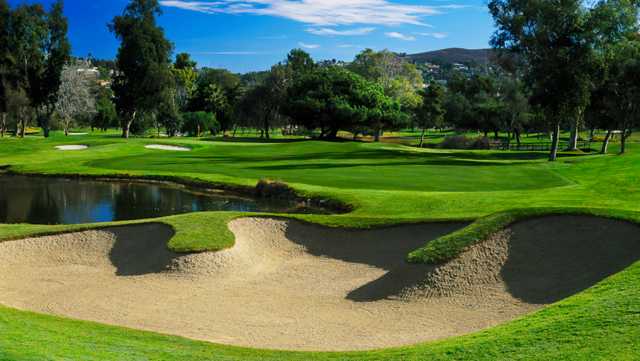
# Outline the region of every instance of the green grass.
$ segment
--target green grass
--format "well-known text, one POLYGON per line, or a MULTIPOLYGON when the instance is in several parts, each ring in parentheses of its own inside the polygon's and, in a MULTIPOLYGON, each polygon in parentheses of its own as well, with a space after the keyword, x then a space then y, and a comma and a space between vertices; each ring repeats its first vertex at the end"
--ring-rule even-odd
MULTIPOLYGON (((125 141, 110 134, 66 137, 56 134, 51 138, 0 139, 0 166, 9 165, 12 171, 30 173, 163 177, 247 187, 266 177, 286 181, 302 194, 335 199, 354 206, 354 212, 342 215, 294 215, 297 219, 338 227, 369 227, 392 224, 444 220, 477 220, 464 229, 436 240, 408 255, 410 261, 438 263, 452 258, 467 246, 519 219, 547 214, 589 214, 640 222, 640 145, 631 143, 628 155, 564 155, 558 163, 549 164, 544 153, 512 152, 422 150, 393 144, 353 143, 333 143, 277 139, 265 144, 246 137, 237 142, 187 139, 132 139, 125 141), (147 151, 143 145, 152 143, 175 144, 194 148, 190 153, 147 151), (61 152, 52 148, 59 144, 89 144, 89 151, 61 152)), ((400 348, 350 353, 307 353, 258 350, 199 342, 176 337, 42 315, 0 307, 0 360, 372 360, 538 360, 561 359, 581 360, 640 359, 640 262, 592 288, 518 320, 471 335, 400 348)), ((163 222, 177 230, 168 247, 177 251, 219 250, 233 246, 233 235, 226 226, 229 220, 246 214, 229 212, 206 212, 145 220, 113 223, 163 222)), ((113 224, 63 226, 0 225, 0 240, 113 225, 113 224)))

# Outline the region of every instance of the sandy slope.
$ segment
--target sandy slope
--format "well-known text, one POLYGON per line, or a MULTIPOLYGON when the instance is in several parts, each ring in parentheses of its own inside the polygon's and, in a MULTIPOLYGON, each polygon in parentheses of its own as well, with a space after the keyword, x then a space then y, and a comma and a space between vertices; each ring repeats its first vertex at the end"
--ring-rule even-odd
POLYGON ((408 265, 403 261, 406 254, 429 240, 459 228, 461 224, 425 224, 364 231, 330 229, 286 220, 249 218, 234 221, 230 226, 237 238, 237 245, 227 252, 179 255, 167 251, 165 245, 173 233, 169 227, 158 224, 123 227, 0 243, 0 302, 12 307, 173 334, 215 342, 254 347, 308 350, 352 350, 402 345, 467 333, 500 323, 575 293, 640 259, 640 227, 622 222, 594 218, 565 216, 543 218, 519 223, 467 251, 456 260, 439 267, 408 265))

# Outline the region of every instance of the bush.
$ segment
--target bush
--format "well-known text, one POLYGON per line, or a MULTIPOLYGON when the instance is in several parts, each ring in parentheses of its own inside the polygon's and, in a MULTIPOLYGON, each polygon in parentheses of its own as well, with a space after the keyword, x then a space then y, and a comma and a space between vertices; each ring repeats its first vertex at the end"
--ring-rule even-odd
POLYGON ((263 198, 286 199, 293 199, 297 198, 295 191, 289 186, 285 183, 277 181, 266 179, 261 179, 256 186, 256 196, 263 198))
POLYGON ((445 137, 443 141, 440 144, 440 148, 447 149, 490 149, 490 140, 486 137, 478 137, 472 138, 461 135, 457 135, 455 136, 451 136, 445 137))

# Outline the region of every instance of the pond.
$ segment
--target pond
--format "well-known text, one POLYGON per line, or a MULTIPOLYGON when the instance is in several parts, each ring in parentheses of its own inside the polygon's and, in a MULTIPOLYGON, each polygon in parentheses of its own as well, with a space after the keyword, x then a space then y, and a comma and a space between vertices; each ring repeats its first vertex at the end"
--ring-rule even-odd
POLYGON ((182 186, 162 183, 120 180, 97 180, 23 176, 15 175, 0 175, 0 223, 63 224, 77 224, 151 218, 191 212, 210 211, 272 212, 283 213, 326 213, 326 210, 308 207, 295 201, 255 199, 224 193, 193 190, 182 186))

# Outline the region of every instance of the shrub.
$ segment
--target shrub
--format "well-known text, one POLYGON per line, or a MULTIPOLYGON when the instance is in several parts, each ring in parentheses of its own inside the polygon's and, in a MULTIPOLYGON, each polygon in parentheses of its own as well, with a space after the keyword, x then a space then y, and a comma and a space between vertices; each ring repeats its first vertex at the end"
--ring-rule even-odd
POLYGON ((448 149, 490 149, 490 143, 489 139, 485 137, 481 137, 471 138, 461 135, 451 136, 445 137, 440 146, 441 148, 448 149))
POLYGON ((295 191, 289 186, 286 183, 267 179, 261 179, 256 186, 256 196, 263 198, 288 199, 294 199, 297 197, 295 191))
POLYGON ((446 149, 468 149, 470 144, 470 139, 465 136, 459 135, 455 136, 446 136, 440 144, 440 147, 446 149))

